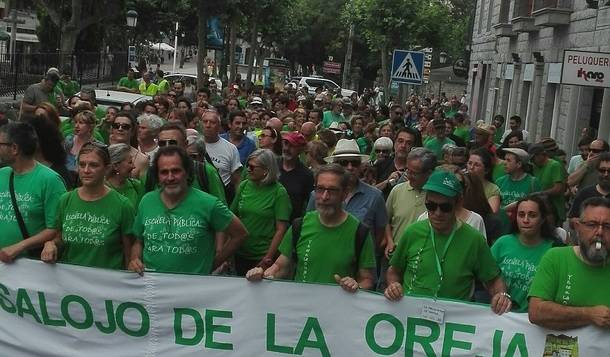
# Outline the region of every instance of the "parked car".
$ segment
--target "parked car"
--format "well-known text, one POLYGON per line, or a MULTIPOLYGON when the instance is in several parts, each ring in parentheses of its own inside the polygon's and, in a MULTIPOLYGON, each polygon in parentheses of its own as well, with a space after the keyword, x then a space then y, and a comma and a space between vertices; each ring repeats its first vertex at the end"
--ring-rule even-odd
MULTIPOLYGON (((169 73, 164 76, 164 80, 165 79, 172 83, 177 80, 184 80, 184 78, 190 78, 192 84, 196 85, 197 81, 197 75, 192 74, 180 73, 169 73)), ((209 76, 211 77, 208 78, 215 81, 218 89, 222 89, 222 81, 214 77, 209 76)))
POLYGON ((309 95, 315 95, 316 88, 320 87, 331 90, 335 92, 339 91, 343 97, 349 97, 355 92, 347 89, 343 89, 332 80, 320 77, 301 77, 298 82, 299 88, 307 88, 309 95))
MULTIPOLYGON (((131 103, 135 106, 139 102, 152 100, 153 98, 150 96, 143 95, 138 93, 132 93, 120 91, 112 90, 96 89, 95 92, 97 106, 105 110, 110 106, 120 107, 123 103, 127 102, 131 103)), ((75 95, 80 96, 80 92, 75 95)))

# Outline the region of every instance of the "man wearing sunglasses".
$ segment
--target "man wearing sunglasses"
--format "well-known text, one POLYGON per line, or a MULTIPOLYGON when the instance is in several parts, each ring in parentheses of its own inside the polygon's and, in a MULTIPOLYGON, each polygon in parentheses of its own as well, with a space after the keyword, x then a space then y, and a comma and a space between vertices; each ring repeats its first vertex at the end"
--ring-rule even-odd
POLYGON ((610 327, 610 289, 607 284, 610 279, 610 266, 607 261, 610 250, 610 201, 602 197, 593 197, 583 202, 581 214, 575 226, 579 245, 554 248, 547 251, 540 262, 529 291, 529 320, 533 323, 548 329, 559 330, 573 329, 589 325, 600 327, 607 332, 610 327))
POLYGON ((609 151, 610 147, 608 143, 600 138, 591 142, 588 147, 588 153, 587 157, 574 172, 569 175, 567 182, 570 187, 575 191, 579 190, 597 183, 598 179, 597 169, 595 169, 598 163, 598 158, 601 154, 609 151))
POLYGON ((491 297, 491 309, 499 315, 510 310, 512 304, 499 270, 485 239, 478 231, 456 218, 456 208, 462 193, 462 186, 454 174, 440 169, 431 174, 423 188, 426 192, 425 203, 429 218, 412 224, 405 230, 390 261, 387 277, 388 285, 384 293, 389 300, 396 301, 402 299, 403 293, 470 301, 473 283, 477 279, 483 282, 491 297))

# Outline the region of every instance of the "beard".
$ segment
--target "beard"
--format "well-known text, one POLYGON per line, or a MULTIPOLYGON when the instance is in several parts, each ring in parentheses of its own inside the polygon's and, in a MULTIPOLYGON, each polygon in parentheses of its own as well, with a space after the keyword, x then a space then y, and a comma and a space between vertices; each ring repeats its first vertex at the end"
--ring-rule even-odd
POLYGON ((608 257, 608 248, 603 240, 595 239, 588 243, 581 240, 580 243, 580 251, 582 255, 585 259, 591 263, 596 264, 600 264, 605 263, 608 257), (596 246, 598 242, 601 244, 601 248, 597 250, 596 246))
POLYGON ((320 216, 323 216, 327 217, 336 215, 339 212, 340 208, 333 205, 317 204, 316 205, 316 210, 319 212, 320 216))

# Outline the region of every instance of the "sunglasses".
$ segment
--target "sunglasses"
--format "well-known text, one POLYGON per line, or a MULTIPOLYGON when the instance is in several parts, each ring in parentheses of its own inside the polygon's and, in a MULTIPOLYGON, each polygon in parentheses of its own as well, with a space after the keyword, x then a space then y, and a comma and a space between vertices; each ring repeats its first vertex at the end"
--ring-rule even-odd
POLYGON ((589 148, 589 151, 593 153, 602 153, 603 151, 603 149, 601 149, 589 148))
POLYGON ((600 167, 597 171, 600 173, 598 174, 605 175, 610 174, 610 168, 605 168, 607 169, 601 168, 600 167))
POLYGON ((177 140, 171 139, 167 139, 169 140, 159 140, 158 142, 158 146, 160 147, 171 146, 175 146, 178 144, 177 140))
POLYGON ((377 149, 374 151, 378 154, 389 154, 390 152, 390 150, 384 149, 377 149))
POLYGON ((352 167, 357 167, 361 165, 361 160, 339 160, 335 162, 337 163, 343 167, 347 167, 351 164, 352 167))
POLYGON ((425 204, 426 209, 430 212, 435 212, 439 207, 442 212, 447 213, 451 212, 453 210, 454 204, 450 203, 439 203, 431 201, 426 201, 425 204))
POLYGON ((130 130, 132 126, 131 125, 131 124, 113 123, 112 126, 113 129, 120 130, 130 130))

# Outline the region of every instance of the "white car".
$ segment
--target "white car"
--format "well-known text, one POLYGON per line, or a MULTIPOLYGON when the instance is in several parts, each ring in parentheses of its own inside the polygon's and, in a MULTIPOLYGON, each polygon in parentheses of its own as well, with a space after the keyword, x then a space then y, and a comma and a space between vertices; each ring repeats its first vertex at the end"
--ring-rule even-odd
MULTIPOLYGON (((172 83, 177 80, 183 80, 187 77, 191 79, 191 83, 196 86, 197 82, 197 75, 192 74, 178 73, 169 73, 165 75, 164 76, 164 80, 165 79, 172 83)), ((222 89, 222 81, 220 81, 220 80, 210 76, 209 79, 215 81, 219 90, 222 89)))
POLYGON ((298 84, 299 88, 307 88, 309 95, 315 95, 316 88, 321 87, 335 91, 340 90, 341 95, 344 97, 350 97, 355 91, 340 88, 334 81, 320 77, 301 77, 298 84))
MULTIPOLYGON (((120 91, 112 90, 104 90, 96 89, 95 92, 97 105, 104 109, 110 106, 120 107, 123 103, 128 102, 133 104, 134 106, 138 103, 144 101, 151 101, 153 98, 150 96, 143 95, 138 93, 132 93, 120 91)), ((76 94, 80 96, 80 93, 76 94)))

